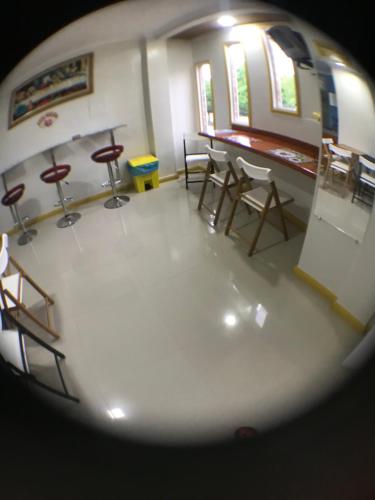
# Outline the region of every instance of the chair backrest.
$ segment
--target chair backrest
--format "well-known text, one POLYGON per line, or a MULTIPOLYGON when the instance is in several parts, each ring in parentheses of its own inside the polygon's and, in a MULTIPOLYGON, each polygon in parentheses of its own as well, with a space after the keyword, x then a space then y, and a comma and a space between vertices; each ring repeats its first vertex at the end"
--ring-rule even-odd
POLYGON ((344 149, 332 144, 329 144, 328 146, 331 152, 332 152, 335 154, 340 156, 345 159, 350 159, 352 156, 352 152, 348 150, 344 149))
POLYGON ((229 154, 225 151, 216 150, 207 145, 206 144, 206 149, 211 159, 218 163, 228 163, 229 161, 229 154))
POLYGON ((230 170, 232 174, 234 169, 231 165, 229 154, 225 151, 216 150, 211 148, 210 146, 206 145, 206 150, 211 160, 219 171, 230 170))
POLYGON ((241 156, 236 159, 238 167, 243 170, 246 175, 251 179, 263 181, 270 183, 272 182, 272 173, 271 169, 267 168, 259 167, 251 164, 245 161, 241 156))
POLYGON ((333 139, 329 137, 324 137, 322 138, 322 142, 323 156, 324 154, 327 159, 327 157, 330 158, 331 154, 329 149, 329 145, 334 143, 333 139))
POLYGON ((209 139, 203 136, 201 136, 196 132, 192 132, 183 134, 183 139, 184 151, 186 155, 191 154, 205 154, 205 146, 209 143, 209 139))
POLYGON ((17 330, 2 330, 0 333, 0 355, 8 362, 20 370, 26 373, 30 373, 28 362, 26 354, 25 344, 23 336, 21 336, 21 339, 17 330))
POLYGON ((369 170, 373 173, 375 174, 375 162, 371 161, 367 159, 362 156, 360 156, 359 159, 359 161, 363 166, 364 167, 369 170))
POLYGON ((184 133, 183 134, 183 139, 186 141, 198 141, 200 142, 205 140, 207 139, 203 136, 201 136, 196 132, 186 132, 184 133))
POLYGON ((5 232, 2 235, 2 240, 0 252, 0 277, 3 275, 8 266, 9 257, 7 247, 8 249, 8 236, 5 232))

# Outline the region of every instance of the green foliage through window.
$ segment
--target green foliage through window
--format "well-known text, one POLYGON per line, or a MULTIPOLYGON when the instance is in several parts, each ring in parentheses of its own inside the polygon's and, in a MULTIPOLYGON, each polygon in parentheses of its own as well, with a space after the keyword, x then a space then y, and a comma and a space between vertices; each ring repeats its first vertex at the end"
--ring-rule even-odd
POLYGON ((283 107, 288 109, 295 110, 297 107, 297 100, 296 93, 295 78, 291 76, 285 76, 281 78, 281 89, 282 103, 283 107))
POLYGON ((207 103, 207 112, 209 113, 213 113, 213 106, 212 89, 212 85, 210 80, 206 80, 205 83, 205 92, 207 103))
POLYGON ((249 113, 248 90, 247 80, 245 72, 245 67, 243 66, 237 70, 238 98, 239 96, 239 108, 240 116, 245 116, 247 117, 249 113))
POLYGON ((266 40, 267 53, 270 66, 270 70, 272 82, 272 97, 274 109, 287 112, 298 113, 298 100, 296 78, 295 67, 292 59, 281 49, 279 45, 268 36, 267 35, 266 40))

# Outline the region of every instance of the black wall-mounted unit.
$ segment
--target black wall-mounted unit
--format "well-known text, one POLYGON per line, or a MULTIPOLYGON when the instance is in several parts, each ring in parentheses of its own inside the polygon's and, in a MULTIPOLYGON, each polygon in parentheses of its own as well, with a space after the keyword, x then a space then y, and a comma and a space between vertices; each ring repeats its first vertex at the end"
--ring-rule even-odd
POLYGON ((282 25, 277 25, 268 29, 267 33, 280 47, 285 53, 289 57, 295 61, 298 67, 302 69, 311 69, 313 66, 310 53, 306 44, 301 34, 291 29, 290 27, 282 25))

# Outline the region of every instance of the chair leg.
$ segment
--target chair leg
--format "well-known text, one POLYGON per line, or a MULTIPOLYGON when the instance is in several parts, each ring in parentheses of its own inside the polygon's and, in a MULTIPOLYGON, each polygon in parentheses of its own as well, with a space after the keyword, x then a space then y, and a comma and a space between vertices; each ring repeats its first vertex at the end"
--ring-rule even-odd
POLYGON ((261 213, 261 216, 258 227, 248 253, 249 256, 252 256, 255 250, 257 242, 266 219, 267 213, 268 213, 271 202, 272 201, 273 193, 270 193, 263 210, 261 213))
POLYGON ((256 246, 258 240, 265 221, 268 210, 264 209, 263 210, 261 214, 261 218, 258 227, 251 245, 248 254, 250 256, 252 256, 255 250, 256 246))
POLYGON ((277 190, 275 187, 273 190, 274 198, 275 196, 276 205, 278 209, 280 215, 285 241, 288 241, 289 237, 287 228, 285 218, 283 211, 278 194, 277 190))
POLYGON ((185 185, 186 191, 188 188, 188 169, 186 157, 186 143, 184 138, 183 142, 184 160, 185 178, 185 185))
POLYGON ((198 210, 201 210, 206 191, 210 173, 211 168, 210 164, 207 165, 206 174, 204 180, 200 197, 198 205, 198 210))
POLYGON ((239 201, 240 201, 238 197, 236 197, 233 202, 232 207, 232 208, 225 230, 225 235, 227 236, 229 234, 233 221, 235 214, 239 201))
POLYGON ((220 214, 225 196, 227 189, 225 185, 224 185, 221 190, 221 192, 219 202, 217 207, 215 216, 214 220, 213 225, 216 226, 219 219, 220 214))
POLYGON ((346 181, 347 187, 349 187, 350 175, 350 170, 349 170, 346 177, 346 181))
POLYGON ((279 210, 280 216, 282 224, 284 236, 285 241, 288 241, 289 239, 289 237, 286 223, 285 218, 282 207, 280 205, 279 210))
POLYGON ((230 231, 233 221, 238 204, 241 198, 243 182, 241 178, 237 184, 237 188, 235 196, 232 203, 232 207, 231 211, 225 230, 225 235, 228 235, 230 231))
POLYGON ((184 165, 185 171, 185 187, 187 191, 188 189, 188 170, 186 160, 185 158, 185 167, 184 165))

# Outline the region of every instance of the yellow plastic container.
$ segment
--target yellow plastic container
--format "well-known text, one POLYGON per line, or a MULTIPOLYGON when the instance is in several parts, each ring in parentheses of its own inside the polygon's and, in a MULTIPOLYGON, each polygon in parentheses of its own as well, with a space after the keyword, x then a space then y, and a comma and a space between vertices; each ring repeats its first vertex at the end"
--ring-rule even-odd
POLYGON ((159 177, 158 173, 159 163, 158 159, 154 156, 150 155, 146 155, 131 159, 128 163, 129 171, 133 179, 135 187, 138 192, 142 192, 146 191, 146 186, 150 189, 159 188, 159 177))
POLYGON ((134 184, 137 191, 138 192, 145 192, 146 190, 146 185, 147 185, 151 186, 152 190, 154 188, 158 188, 159 186, 159 177, 158 172, 156 169, 155 171, 150 173, 150 174, 133 177, 134 184))

